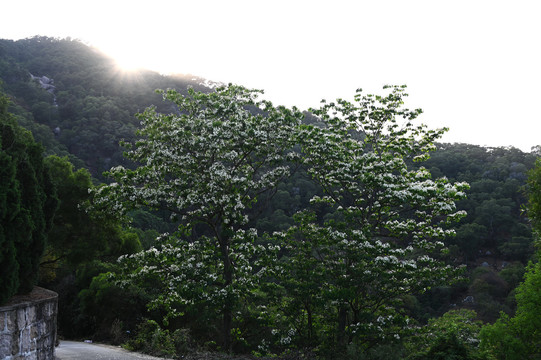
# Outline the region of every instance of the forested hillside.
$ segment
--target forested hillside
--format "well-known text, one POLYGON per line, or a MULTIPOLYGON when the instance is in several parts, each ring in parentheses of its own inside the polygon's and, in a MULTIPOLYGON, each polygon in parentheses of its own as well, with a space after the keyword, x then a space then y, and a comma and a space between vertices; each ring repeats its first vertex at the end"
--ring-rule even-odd
POLYGON ((185 92, 188 85, 198 89, 205 89, 201 80, 190 76, 163 76, 157 73, 148 71, 126 72, 121 70, 112 59, 76 40, 36 37, 18 41, 0 40, 0 76, 4 92, 11 96, 14 104, 12 112, 17 115, 19 123, 31 130, 35 138, 44 145, 48 154, 69 155, 72 162, 89 170, 93 176, 103 179, 100 173, 123 162, 119 141, 133 139, 138 122, 134 115, 152 104, 164 111, 170 111, 153 90, 172 88, 185 92))
POLYGON ((534 235, 526 208, 540 146, 528 153, 515 148, 488 148, 475 145, 438 143, 441 132, 388 126, 389 118, 417 119, 421 111, 402 109, 402 87, 393 87, 387 96, 358 95, 359 104, 330 103, 311 113, 276 106, 257 99, 258 92, 232 86, 215 89, 205 86, 206 81, 192 76, 165 76, 149 71, 123 72, 107 57, 77 40, 39 37, 16 41, 0 40, 0 89, 10 100, 9 113, 44 146, 45 164, 59 200, 41 263, 40 282, 60 294, 59 333, 66 338, 89 338, 116 343, 128 343, 129 348, 170 356, 200 349, 297 358, 428 359, 438 346, 490 359, 478 346, 481 323, 495 323, 502 311, 512 317, 517 307, 515 294, 530 261, 535 259, 534 235), (332 112, 351 115, 357 112, 378 118, 360 131, 332 112), (175 89, 157 94, 155 89, 175 89), (461 333, 446 332, 449 327, 461 333))

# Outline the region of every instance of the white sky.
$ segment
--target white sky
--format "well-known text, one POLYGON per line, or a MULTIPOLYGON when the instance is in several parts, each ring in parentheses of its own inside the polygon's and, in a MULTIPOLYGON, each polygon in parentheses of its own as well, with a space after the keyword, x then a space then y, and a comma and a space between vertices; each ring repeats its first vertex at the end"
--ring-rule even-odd
POLYGON ((101 49, 127 66, 140 66, 166 73, 174 72, 197 75, 214 81, 230 82, 265 90, 266 96, 275 103, 302 108, 317 107, 321 99, 352 98, 357 87, 369 92, 380 92, 384 84, 407 84, 410 96, 405 103, 410 108, 421 107, 425 112, 419 120, 433 128, 445 126, 451 128, 442 141, 468 143, 489 146, 514 146, 528 152, 532 146, 541 144, 541 1, 456 0, 452 1, 422 0, 324 1, 284 0, 208 1, 160 0, 146 1, 100 0, 86 1, 64 0, 33 1, 17 0, 2 3, 0 17, 0 38, 17 39, 39 35, 77 38, 101 49))

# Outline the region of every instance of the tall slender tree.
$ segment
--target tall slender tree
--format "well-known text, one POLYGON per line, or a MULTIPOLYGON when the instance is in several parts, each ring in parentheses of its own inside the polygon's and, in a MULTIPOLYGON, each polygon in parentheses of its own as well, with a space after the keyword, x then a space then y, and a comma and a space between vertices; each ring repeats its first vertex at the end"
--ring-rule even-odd
POLYGON ((43 148, 33 140, 32 134, 19 126, 8 111, 8 99, 0 95, 0 304, 17 292, 27 292, 31 291, 37 279, 39 264, 46 242, 47 234, 51 227, 58 200, 47 169, 43 163, 43 148))

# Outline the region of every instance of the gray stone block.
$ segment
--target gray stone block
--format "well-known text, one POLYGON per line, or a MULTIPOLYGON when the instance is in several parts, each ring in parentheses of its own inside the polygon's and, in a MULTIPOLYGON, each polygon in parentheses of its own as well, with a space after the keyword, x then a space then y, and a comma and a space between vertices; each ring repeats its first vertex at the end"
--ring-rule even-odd
POLYGON ((12 355, 12 338, 11 334, 7 333, 3 333, 5 334, 0 335, 0 354, 4 354, 4 356, 11 355, 12 355))
POLYGON ((44 304, 43 305, 43 317, 44 319, 48 319, 52 317, 56 312, 56 304, 52 303, 53 302, 48 302, 44 304))
POLYGON ((7 312, 6 313, 6 325, 8 329, 9 333, 10 332, 14 331, 14 329, 17 323, 17 312, 15 311, 9 311, 7 312))
POLYGON ((36 339, 36 338, 40 337, 39 330, 39 324, 37 323, 32 323, 29 327, 30 332, 30 336, 32 339, 36 339))
POLYGON ((35 322, 36 322, 37 318, 36 310, 36 306, 30 306, 26 308, 26 320, 27 324, 31 324, 35 322))
POLYGON ((12 338, 12 354, 15 355, 19 353, 20 351, 20 343, 19 334, 17 333, 13 333, 11 334, 12 338))
POLYGON ((15 355, 19 353, 19 337, 17 333, 8 333, 0 335, 0 354, 13 355, 15 355))
POLYGON ((46 335, 47 335, 48 331, 47 326, 47 322, 46 322, 42 320, 36 323, 37 335, 38 337, 42 337, 46 335))
POLYGON ((28 354, 25 354, 25 355, 24 359, 27 360, 38 360, 38 355, 36 351, 34 351, 28 354))
POLYGON ((20 330, 25 328, 27 323, 26 322, 26 308, 21 308, 16 310, 17 322, 17 329, 19 329, 20 330))

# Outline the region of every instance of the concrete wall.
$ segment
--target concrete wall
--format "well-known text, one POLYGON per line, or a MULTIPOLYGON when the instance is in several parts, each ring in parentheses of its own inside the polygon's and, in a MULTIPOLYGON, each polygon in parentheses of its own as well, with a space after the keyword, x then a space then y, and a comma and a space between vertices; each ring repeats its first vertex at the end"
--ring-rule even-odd
POLYGON ((0 308, 0 359, 9 360, 21 359, 42 360, 54 360, 55 356, 56 331, 58 300, 58 295, 51 291, 36 287, 31 293, 23 296, 16 296, 6 304, 0 308))

